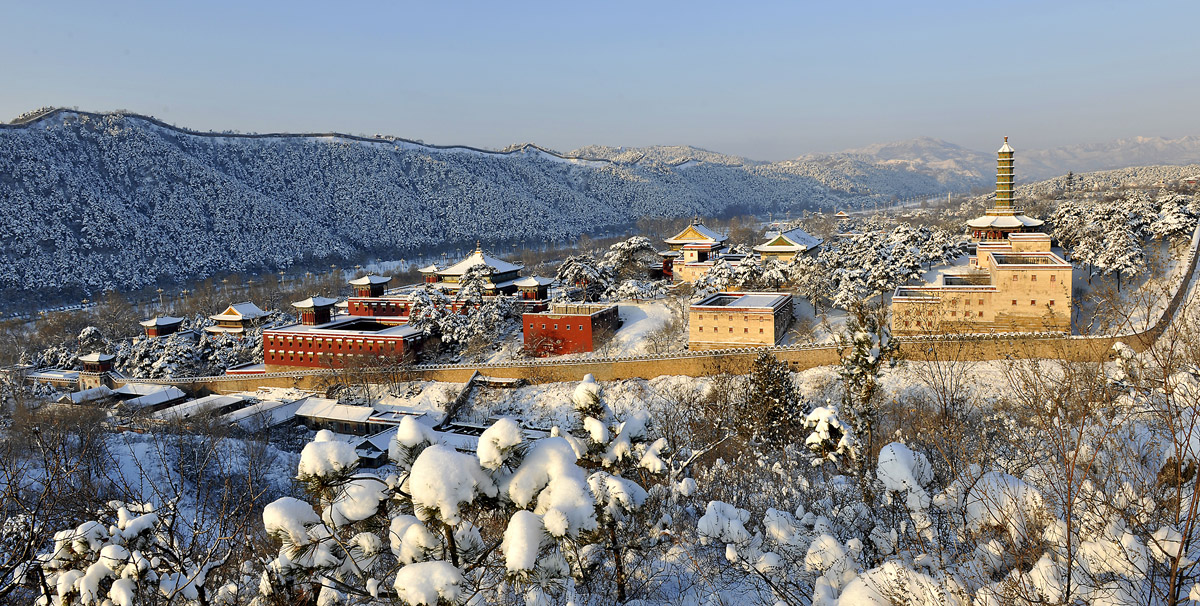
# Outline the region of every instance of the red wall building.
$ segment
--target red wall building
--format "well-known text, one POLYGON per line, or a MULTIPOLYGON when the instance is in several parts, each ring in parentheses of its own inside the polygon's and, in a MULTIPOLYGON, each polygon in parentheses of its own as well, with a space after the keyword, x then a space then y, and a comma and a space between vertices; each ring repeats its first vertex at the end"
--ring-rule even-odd
POLYGON ((422 333, 408 326, 390 326, 362 318, 351 317, 320 325, 296 325, 263 331, 263 360, 269 371, 271 366, 338 368, 379 359, 410 362, 423 338, 422 333))
POLYGON ((538 357, 573 353, 592 352, 599 340, 611 337, 621 325, 618 306, 610 304, 554 304, 549 311, 523 314, 524 348, 530 354, 538 357))
POLYGON ((183 318, 168 316, 157 316, 139 323, 144 329, 144 333, 147 338, 166 336, 176 333, 184 320, 183 318))

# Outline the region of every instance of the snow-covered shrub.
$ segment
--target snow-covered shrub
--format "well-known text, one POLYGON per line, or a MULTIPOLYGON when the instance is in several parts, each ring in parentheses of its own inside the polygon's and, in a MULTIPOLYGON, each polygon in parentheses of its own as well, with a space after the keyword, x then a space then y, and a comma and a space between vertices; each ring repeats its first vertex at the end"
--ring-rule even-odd
MULTIPOLYGON (((465 454, 436 442, 436 435, 413 418, 404 419, 388 452, 399 474, 385 478, 358 471, 354 449, 323 431, 302 451, 298 471, 313 503, 288 497, 269 504, 263 514, 264 528, 282 544, 279 553, 264 573, 261 593, 279 595, 294 591, 297 583, 317 585, 328 600, 348 595, 379 595, 413 605, 456 600, 459 596, 498 591, 497 582, 521 588, 532 596, 560 595, 571 576, 595 575, 599 559, 578 559, 577 554, 618 553, 639 546, 633 514, 647 499, 647 492, 622 473, 639 467, 660 474, 667 465, 661 460, 665 442, 646 443, 646 419, 640 415, 620 423, 607 415, 598 420, 611 425, 611 442, 588 445, 589 438, 565 434, 530 442, 516 421, 503 418, 481 433, 477 454, 465 454), (598 469, 589 476, 582 466, 598 469), (508 520, 497 528, 494 519, 508 520), (592 544, 605 542, 602 550, 592 544)), ((603 411, 594 380, 581 384, 579 400, 603 411)))
POLYGON ((105 506, 98 518, 55 533, 52 548, 27 564, 27 570, 35 567, 46 582, 39 585, 44 600, 56 603, 102 604, 110 603, 116 606, 134 606, 158 596, 166 602, 199 603, 205 595, 215 598, 216 588, 209 586, 208 573, 225 561, 218 550, 207 554, 206 559, 193 559, 182 552, 172 532, 174 511, 156 511, 150 504, 128 504, 113 500, 105 506))

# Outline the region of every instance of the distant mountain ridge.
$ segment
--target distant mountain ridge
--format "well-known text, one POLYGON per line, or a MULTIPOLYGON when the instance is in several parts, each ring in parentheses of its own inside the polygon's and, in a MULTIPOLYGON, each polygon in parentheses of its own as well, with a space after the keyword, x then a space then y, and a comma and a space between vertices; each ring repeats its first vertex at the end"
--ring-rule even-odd
POLYGON ((110 289, 127 289, 202 278, 219 273, 267 271, 370 254, 394 258, 445 245, 567 239, 633 223, 640 217, 724 216, 746 213, 798 214, 801 210, 856 207, 873 199, 943 193, 949 186, 925 174, 889 167, 853 166, 851 172, 822 164, 749 162, 691 148, 654 148, 633 153, 597 148, 595 156, 566 155, 528 143, 497 151, 465 146, 439 146, 396 137, 364 137, 336 133, 258 134, 197 132, 141 115, 52 109, 33 113, 14 124, 0 125, 0 265, 0 294, 64 292, 87 296, 110 289))
MULTIPOLYGON (((1133 137, 1100 143, 1063 146, 1045 150, 1023 148, 1017 142, 1017 180, 1036 181, 1062 176, 1070 172, 1078 173, 1102 171, 1141 166, 1186 165, 1200 162, 1200 136, 1185 136, 1172 139, 1160 137, 1133 137)), ((915 139, 871 145, 829 154, 809 154, 799 157, 799 161, 820 163, 849 158, 872 164, 901 166, 925 174, 940 173, 989 181, 995 174, 995 153, 972 150, 939 139, 920 137, 915 139)))
MULTIPOLYGON (((462 145, 442 146, 392 136, 367 137, 325 132, 252 134, 193 131, 137 114, 42 108, 0 127, 0 262, 0 295, 31 292, 84 294, 190 280, 221 273, 266 271, 365 255, 402 255, 445 245, 567 239, 629 224, 641 217, 727 216, 735 213, 778 214, 849 208, 893 198, 961 192, 993 182, 994 156, 930 138, 871 146, 836 154, 812 155, 781 162, 763 162, 688 146, 630 148, 591 146, 564 153, 525 142, 498 151, 462 145)), ((1200 154, 1200 138, 1173 140, 1139 139, 1117 145, 1124 155, 1096 146, 1018 153, 1018 180, 1033 180, 1034 166, 1130 157, 1149 160, 1168 155, 1200 154)), ((1085 173, 1087 166, 1066 169, 1085 173)))

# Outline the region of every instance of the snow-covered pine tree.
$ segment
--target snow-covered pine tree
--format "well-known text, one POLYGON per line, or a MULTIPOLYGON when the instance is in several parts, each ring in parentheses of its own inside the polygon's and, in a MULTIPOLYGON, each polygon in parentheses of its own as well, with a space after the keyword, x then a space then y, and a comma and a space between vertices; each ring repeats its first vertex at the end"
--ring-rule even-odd
POLYGON ((634 236, 611 245, 600 262, 599 267, 608 272, 614 281, 624 281, 634 279, 645 279, 647 275, 647 267, 658 263, 660 259, 656 249, 648 238, 641 236, 634 236))
POLYGON ((1104 237, 1102 250, 1093 263, 1106 274, 1116 273, 1118 291, 1120 288, 1122 275, 1130 275, 1135 274, 1145 268, 1145 260, 1142 248, 1139 240, 1130 226, 1126 224, 1113 226, 1104 237))
POLYGON ((527 601, 539 603, 566 590, 572 571, 564 550, 598 531, 597 505, 584 470, 577 465, 576 447, 567 437, 552 437, 530 442, 515 420, 501 419, 480 434, 476 455, 465 454, 438 443, 436 433, 410 416, 400 423, 389 454, 397 473, 386 478, 360 471, 353 447, 322 431, 302 452, 298 471, 309 501, 286 497, 267 505, 262 516, 267 532, 281 542, 280 552, 263 573, 260 594, 283 601, 300 592, 319 592, 318 604, 389 600, 412 606, 455 603, 470 595, 491 602, 514 591, 523 592, 527 601))
POLYGON ((745 410, 739 417, 742 425, 739 429, 748 441, 763 445, 769 449, 779 449, 794 442, 798 431, 804 425, 805 409, 801 395, 793 380, 787 364, 768 352, 764 352, 755 358, 746 381, 745 410))
POLYGON ((668 471, 668 463, 663 458, 667 445, 665 438, 652 439, 649 432, 650 414, 642 410, 620 420, 603 400, 600 385, 588 373, 572 393, 572 403, 578 418, 567 435, 579 458, 580 465, 592 471, 587 481, 596 500, 597 531, 584 536, 578 564, 585 578, 610 578, 618 603, 625 603, 631 574, 626 570, 631 552, 641 552, 655 544, 650 528, 657 520, 647 520, 643 508, 650 494, 639 484, 638 478, 660 482, 668 471))
POLYGON ((599 265, 589 254, 572 255, 564 260, 557 270, 556 279, 566 290, 573 287, 581 289, 584 301, 595 301, 610 288, 612 280, 610 273, 607 269, 599 265))
POLYGON ((697 300, 717 292, 728 290, 736 285, 737 279, 737 272, 725 259, 719 259, 707 271, 693 282, 693 300, 697 300))
POLYGON ((852 307, 850 319, 843 334, 838 336, 837 343, 841 364, 839 374, 842 384, 842 404, 839 411, 849 423, 855 437, 861 445, 861 455, 857 460, 857 475, 866 495, 868 484, 867 473, 874 465, 872 457, 880 404, 877 394, 880 386, 879 379, 885 369, 896 364, 899 342, 891 337, 881 304, 861 302, 852 307))

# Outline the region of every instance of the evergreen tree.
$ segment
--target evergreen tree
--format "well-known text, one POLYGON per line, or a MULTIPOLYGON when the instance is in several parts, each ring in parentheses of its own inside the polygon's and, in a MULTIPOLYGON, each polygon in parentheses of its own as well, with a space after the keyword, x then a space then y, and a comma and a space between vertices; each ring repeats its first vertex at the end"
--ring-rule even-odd
POLYGON ((885 369, 895 363, 898 350, 898 341, 891 339, 883 309, 880 305, 860 302, 851 309, 851 318, 844 333, 838 339, 838 351, 842 361, 839 375, 842 381, 843 395, 840 411, 846 418, 856 439, 861 445, 861 456, 857 457, 858 476, 865 490, 869 483, 867 472, 875 466, 872 460, 875 436, 879 420, 880 403, 877 394, 880 387, 879 379, 885 369))
POLYGON ((794 441, 797 432, 803 425, 805 416, 800 393, 793 380, 787 364, 779 360, 773 354, 763 352, 754 360, 747 384, 745 414, 740 416, 743 426, 739 428, 748 439, 773 449, 781 448, 794 441))
POLYGON ((612 282, 612 277, 610 271, 596 262, 590 255, 582 254, 568 257, 559 267, 556 274, 556 280, 565 287, 578 287, 582 289, 584 301, 597 301, 602 294, 608 290, 612 282))

